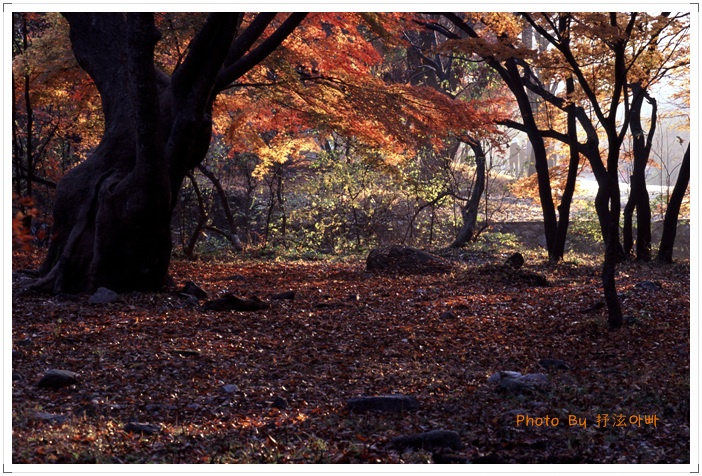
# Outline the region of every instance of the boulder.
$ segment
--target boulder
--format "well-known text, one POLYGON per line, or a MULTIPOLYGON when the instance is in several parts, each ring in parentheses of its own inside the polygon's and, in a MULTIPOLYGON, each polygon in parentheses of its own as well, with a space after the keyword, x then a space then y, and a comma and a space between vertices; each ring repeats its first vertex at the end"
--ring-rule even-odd
POLYGON ((413 273, 422 273, 443 272, 448 271, 451 267, 449 262, 440 257, 422 250, 400 245, 394 245, 389 247, 372 249, 366 260, 366 267, 368 271, 387 271, 413 273))
POLYGON ((112 302, 116 301, 119 297, 117 293, 109 289, 104 287, 99 287, 96 291, 89 299, 89 304, 103 304, 112 302))
POLYGON ((420 403, 414 397, 400 394, 394 395, 367 396, 350 399, 347 403, 347 409, 354 411, 366 411, 370 410, 385 411, 399 411, 417 409, 420 403))
POLYGON ((50 388, 57 389, 62 387, 71 385, 77 382, 77 374, 74 372, 66 370, 52 369, 47 371, 37 384, 37 387, 42 388, 50 388))

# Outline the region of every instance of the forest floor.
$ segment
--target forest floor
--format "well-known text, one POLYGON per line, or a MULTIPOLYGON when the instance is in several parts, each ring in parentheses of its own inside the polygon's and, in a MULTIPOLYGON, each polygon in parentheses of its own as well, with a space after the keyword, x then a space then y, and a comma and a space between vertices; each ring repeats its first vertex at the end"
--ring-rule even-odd
MULTIPOLYGON (((278 262, 248 259, 231 262, 174 260, 170 272, 178 286, 191 279, 215 299, 227 291, 243 298, 256 296, 271 303, 269 308, 254 312, 217 312, 189 306, 176 292, 123 294, 112 304, 90 305, 87 296, 12 295, 13 378, 12 421, 12 463, 391 463, 458 462, 549 463, 690 463, 690 263, 668 265, 626 263, 619 266, 617 283, 629 324, 612 331, 607 326, 597 262, 571 259, 553 266, 537 255, 526 255, 525 270, 546 277, 551 286, 540 286, 498 268, 507 255, 480 254, 445 273, 415 275, 368 273, 363 260, 278 262), (417 398, 419 408, 395 412, 349 410, 347 403, 352 397, 401 394, 417 398), (403 448, 392 439, 435 430, 456 431, 462 446, 403 448), (549 383, 514 391, 487 380, 498 371, 546 374, 549 383), (55 390, 36 386, 49 368, 78 372, 78 383, 55 390), (538 364, 544 358, 565 360, 569 369, 547 371, 538 364), (294 300, 269 300, 272 294, 294 290, 294 300), (636 286, 645 281, 660 282, 660 289, 636 286), (147 423, 152 427, 128 426, 132 422, 147 423)), ((41 255, 13 255, 13 270, 37 266, 41 255)))

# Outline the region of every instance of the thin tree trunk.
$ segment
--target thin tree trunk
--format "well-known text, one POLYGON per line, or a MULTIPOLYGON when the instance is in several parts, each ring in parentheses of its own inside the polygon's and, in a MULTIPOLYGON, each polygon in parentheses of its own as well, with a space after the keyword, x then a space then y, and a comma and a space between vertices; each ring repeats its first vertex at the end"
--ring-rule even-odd
POLYGON ((220 199, 229 227, 229 233, 225 234, 237 251, 242 251, 243 247, 239 238, 237 235, 237 228, 229 202, 221 183, 215 175, 204 166, 201 163, 198 168, 212 183, 220 199))
POLYGON ((470 197, 465 206, 461 208, 461 212, 463 224, 457 235, 456 239, 451 243, 450 247, 455 248, 463 247, 475 237, 475 227, 479 211, 481 199, 485 188, 486 174, 486 159, 484 151, 482 147, 478 141, 472 140, 469 143, 474 153, 476 162, 476 177, 470 197))
POLYGON ((689 183, 690 175, 690 145, 688 144, 679 172, 677 180, 668 204, 664 221, 663 232, 657 257, 657 261, 663 263, 673 263, 673 252, 680 208, 689 183))
POLYGON ((194 259, 194 248, 207 222, 207 214, 205 208, 204 200, 193 174, 189 172, 186 176, 190 179, 192 185, 197 198, 199 213, 198 222, 188 242, 183 251, 185 256, 190 259, 194 259))
MULTIPOLYGON (((625 256, 630 257, 633 253, 634 242, 633 237, 633 213, 636 207, 636 201, 634 197, 633 188, 631 188, 629 196, 623 212, 623 226, 622 233, 623 249, 625 256)), ((630 176, 630 183, 634 181, 633 176, 630 176)))
MULTIPOLYGON (((559 217, 556 235, 550 259, 556 262, 563 258, 565 251, 565 244, 568 230, 570 209, 571 204, 576 185, 580 155, 579 156, 575 114, 574 105, 568 107, 567 116, 567 132, 569 140, 569 150, 570 156, 568 172, 566 183, 561 201, 558 207, 559 217)), ((571 75, 566 81, 566 94, 569 95, 574 92, 574 82, 571 75)))
POLYGON ((657 102, 641 87, 640 83, 631 84, 634 97, 630 114, 630 128, 634 143, 634 169, 631 184, 631 193, 636 204, 637 222, 636 256, 638 261, 651 261, 651 215, 650 200, 646 185, 645 173, 649 158, 652 145, 652 140, 656 130, 657 110, 657 102), (650 103, 652 108, 651 117, 651 126, 645 139, 641 121, 641 108, 644 98, 650 103))

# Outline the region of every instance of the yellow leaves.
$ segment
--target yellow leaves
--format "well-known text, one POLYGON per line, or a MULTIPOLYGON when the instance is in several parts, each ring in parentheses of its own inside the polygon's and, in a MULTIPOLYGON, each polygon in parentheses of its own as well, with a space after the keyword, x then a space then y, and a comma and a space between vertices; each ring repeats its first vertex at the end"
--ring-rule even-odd
POLYGON ((273 138, 268 144, 258 135, 252 135, 248 137, 251 150, 257 154, 261 161, 257 166, 253 174, 257 178, 264 176, 271 167, 276 164, 282 164, 289 160, 300 160, 305 158, 307 153, 314 152, 319 150, 319 146, 312 136, 308 135, 304 135, 299 137, 291 137, 280 134, 273 138))
MULTIPOLYGON (((529 198, 535 200, 539 200, 539 190, 537 173, 519 180, 512 184, 510 187, 511 192, 518 198, 529 198)), ((549 169, 549 176, 552 192, 552 197, 554 201, 558 201, 565 188, 568 172, 568 164, 557 164, 549 169)), ((576 194, 578 187, 576 184, 576 194)))
POLYGON ((501 12, 489 12, 481 14, 481 20, 496 36, 511 40, 515 40, 521 32, 522 28, 514 14, 501 12))

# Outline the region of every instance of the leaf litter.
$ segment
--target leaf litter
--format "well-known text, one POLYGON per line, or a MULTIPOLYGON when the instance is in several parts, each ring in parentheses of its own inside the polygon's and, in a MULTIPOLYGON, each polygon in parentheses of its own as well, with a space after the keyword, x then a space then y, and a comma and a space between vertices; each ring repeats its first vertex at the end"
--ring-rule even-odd
MULTIPOLYGON (((426 462, 589 463, 690 463, 689 317, 689 263, 666 266, 626 263, 619 267, 618 288, 629 324, 615 331, 606 327, 606 309, 594 305, 602 300, 598 267, 585 264, 531 264, 524 267, 547 278, 551 286, 543 287, 479 272, 484 263, 457 266, 450 274, 397 276, 366 272, 362 262, 267 262, 242 259, 234 263, 173 261, 171 273, 178 287, 191 280, 215 299, 230 294, 246 298, 258 296, 270 306, 253 312, 219 311, 183 306, 176 289, 161 293, 126 293, 115 302, 93 307, 86 296, 70 299, 13 293, 13 401, 13 463, 422 463, 426 462), (346 404, 359 396, 405 394, 420 401, 419 409, 397 412, 354 412, 346 404), (433 431, 456 431, 464 445, 458 450, 399 449, 391 441, 433 431), (548 374, 549 384, 531 392, 509 392, 487 381, 499 371, 548 374), (54 390, 35 385, 50 368, 77 372, 77 383, 54 390), (519 415, 559 421, 557 426, 518 424, 519 415), (544 370, 543 359, 558 359, 566 363, 544 370), (274 300, 269 297, 293 290, 294 299, 274 300), (658 290, 636 287, 643 281, 661 283, 658 290), (601 415, 608 415, 608 426, 597 425, 601 415), (655 425, 645 423, 643 416, 656 416, 655 425), (588 426, 568 424, 574 416, 588 426)), ((14 256, 15 269, 37 266, 39 256, 14 256)))

